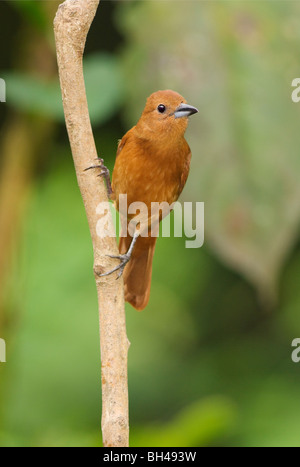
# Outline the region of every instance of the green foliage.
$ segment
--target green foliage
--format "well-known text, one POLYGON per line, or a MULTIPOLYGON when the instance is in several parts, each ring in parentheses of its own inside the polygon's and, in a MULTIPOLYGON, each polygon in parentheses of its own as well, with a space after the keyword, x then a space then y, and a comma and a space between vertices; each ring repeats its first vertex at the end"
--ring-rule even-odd
POLYGON ((49 21, 45 10, 42 2, 37 1, 33 0, 12 0, 14 1, 9 1, 10 5, 18 10, 21 15, 29 22, 31 26, 38 28, 42 33, 49 28, 49 21))
POLYGON ((157 423, 151 426, 135 428, 132 434, 132 441, 134 446, 149 447, 191 447, 196 446, 200 447, 209 445, 217 438, 231 431, 235 421, 235 410, 230 401, 216 397, 214 398, 206 399, 193 403, 179 412, 174 419, 165 424, 157 423))
POLYGON ((19 72, 12 72, 10 73, 4 73, 6 82, 9 83, 9 87, 8 91, 10 104, 17 109, 32 115, 41 115, 61 121, 63 121, 63 112, 58 82, 47 82, 35 77, 32 77, 25 73, 19 72))
MULTIPOLYGON (((84 70, 88 101, 91 120, 94 124, 100 124, 111 118, 118 109, 122 101, 123 93, 122 76, 116 58, 107 54, 94 54, 88 56, 84 61, 84 70)), ((7 95, 7 99, 11 105, 20 110, 29 114, 45 116, 62 123, 64 119, 60 87, 58 80, 47 82, 39 78, 20 72, 2 73, 8 84, 7 95)))
POLYGON ((90 55, 84 60, 84 68, 86 88, 89 110, 92 122, 96 124, 102 123, 112 117, 120 107, 121 104, 124 98, 124 89, 122 71, 117 58, 112 55, 104 54, 96 54, 90 55))

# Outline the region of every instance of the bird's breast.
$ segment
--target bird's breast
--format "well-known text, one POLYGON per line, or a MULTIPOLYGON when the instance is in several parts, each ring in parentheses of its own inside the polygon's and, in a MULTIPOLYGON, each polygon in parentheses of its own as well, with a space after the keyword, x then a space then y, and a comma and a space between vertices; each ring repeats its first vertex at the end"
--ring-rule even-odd
POLYGON ((175 145, 168 148, 159 148, 154 149, 146 145, 134 144, 127 144, 117 157, 113 175, 113 187, 116 197, 122 194, 127 194, 127 199, 128 205, 134 202, 144 202, 149 208, 152 202, 167 202, 170 204, 177 200, 183 187, 182 182, 183 177, 189 166, 189 156, 190 152, 187 144, 184 139, 184 144, 179 147, 175 145))

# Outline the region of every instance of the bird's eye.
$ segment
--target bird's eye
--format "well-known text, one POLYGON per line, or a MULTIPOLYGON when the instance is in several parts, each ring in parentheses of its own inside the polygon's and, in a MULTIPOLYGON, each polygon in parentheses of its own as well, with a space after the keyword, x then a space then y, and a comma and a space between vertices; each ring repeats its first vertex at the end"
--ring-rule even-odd
POLYGON ((166 109, 165 105, 161 104, 159 105, 158 105, 157 109, 160 113, 164 113, 166 109))

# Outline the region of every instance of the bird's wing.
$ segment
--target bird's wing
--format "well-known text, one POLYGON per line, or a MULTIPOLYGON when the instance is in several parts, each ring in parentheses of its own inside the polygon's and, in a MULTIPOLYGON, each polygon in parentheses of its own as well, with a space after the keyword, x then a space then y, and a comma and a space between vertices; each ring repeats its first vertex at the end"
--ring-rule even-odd
MULTIPOLYGON (((122 182, 122 180, 124 176, 124 163, 118 159, 118 157, 122 151, 128 141, 129 141, 131 134, 135 127, 134 127, 126 133, 121 140, 118 141, 118 145, 116 155, 116 159, 114 168, 112 176, 112 186, 113 194, 111 195, 111 199, 115 201, 116 201, 115 187, 115 183, 120 186, 120 179, 122 182)), ((119 210, 118 201, 115 205, 117 210, 119 210)))
POLYGON ((128 140, 131 133, 134 129, 136 127, 134 127, 126 133, 120 141, 119 139, 118 146, 116 154, 116 158, 118 156, 124 147, 127 141, 128 140))
POLYGON ((186 183, 189 173, 190 164, 191 158, 191 151, 189 150, 187 157, 186 156, 185 161, 183 169, 181 174, 180 187, 180 191, 179 195, 181 193, 186 183))

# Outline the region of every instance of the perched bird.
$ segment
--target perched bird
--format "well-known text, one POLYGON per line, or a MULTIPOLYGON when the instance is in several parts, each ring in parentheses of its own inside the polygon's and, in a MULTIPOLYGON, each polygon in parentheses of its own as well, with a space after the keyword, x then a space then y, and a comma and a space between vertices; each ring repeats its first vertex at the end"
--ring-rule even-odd
MULTIPOLYGON (((117 270, 124 271, 125 300, 138 310, 144 309, 148 303, 150 292, 153 258, 157 237, 151 236, 150 227, 151 202, 166 202, 171 204, 177 200, 186 182, 188 176, 191 157, 191 152, 189 146, 184 137, 188 122, 188 117, 198 112, 196 108, 187 104, 185 99, 179 94, 170 90, 154 92, 148 99, 144 110, 137 124, 125 134, 119 143, 112 178, 112 193, 111 197, 115 202, 116 207, 119 211, 119 195, 127 194, 127 206, 135 202, 144 202, 148 209, 149 217, 146 222, 149 231, 147 236, 140 236, 141 232, 137 232, 133 237, 123 231, 120 236, 119 253, 120 264, 105 275, 117 270)), ((135 216, 128 215, 128 222, 135 216)))

